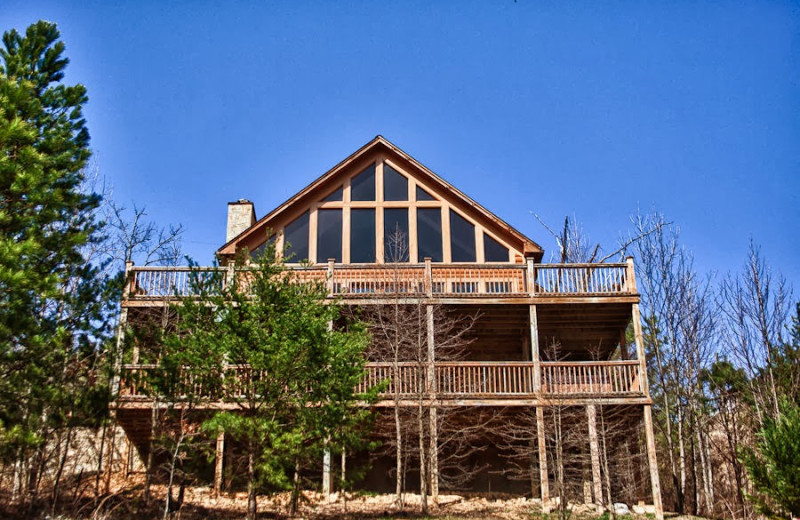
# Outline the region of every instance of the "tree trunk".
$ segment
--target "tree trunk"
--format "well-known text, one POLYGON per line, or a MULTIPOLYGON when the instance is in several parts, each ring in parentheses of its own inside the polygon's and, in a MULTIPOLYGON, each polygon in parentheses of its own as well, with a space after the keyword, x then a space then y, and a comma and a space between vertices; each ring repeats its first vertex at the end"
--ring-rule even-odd
POLYGON ((169 475, 166 493, 165 504, 163 516, 163 520, 167 520, 171 509, 173 505, 172 502, 172 494, 175 472, 178 461, 180 448, 183 438, 181 434, 172 453, 169 469, 169 475))
POLYGON ((677 423, 678 429, 679 466, 680 474, 680 482, 678 490, 678 512, 685 513, 685 495, 687 475, 685 443, 683 427, 684 417, 682 407, 678 404, 678 419, 677 423))
POLYGON ((248 496, 246 520, 256 520, 257 509, 255 480, 255 466, 254 447, 251 439, 248 442, 248 456, 247 485, 248 496))
POLYGON ((715 504, 714 490, 713 471, 711 462, 710 451, 707 438, 701 431, 699 437, 701 444, 701 459, 704 469, 705 498, 706 502, 707 510, 706 512, 707 516, 714 516, 714 502, 715 504))
POLYGON ((97 501, 100 493, 100 476, 102 473, 102 468, 104 456, 104 452, 107 429, 107 422, 104 422, 103 424, 100 442, 100 447, 97 460, 97 464, 95 476, 95 497, 94 495, 95 502, 97 501))
POLYGON ((60 455, 59 461, 53 485, 52 496, 52 502, 51 513, 54 517, 58 499, 60 482, 67 460, 73 429, 72 427, 67 427, 66 438, 64 442, 63 450, 60 455))
POLYGON ((298 460, 295 460, 291 498, 289 506, 289 512, 292 516, 296 515, 298 508, 298 503, 300 492, 300 465, 298 460))
POLYGON ((420 488, 421 510, 422 514, 427 514, 428 510, 427 495, 427 473, 426 469, 427 459, 425 455, 426 451, 424 433, 424 404, 421 397, 418 406, 418 418, 419 440, 419 453, 420 461, 419 466, 420 488))
POLYGON ((105 493, 109 495, 111 488, 111 479, 113 470, 113 466, 116 444, 116 430, 117 424, 113 421, 111 429, 111 434, 108 440, 109 444, 109 448, 107 454, 107 458, 108 462, 106 470, 105 481, 105 493))
POLYGON ((394 412, 396 436, 395 440, 396 444, 396 474, 395 501, 398 509, 403 509, 402 487, 403 475, 402 446, 402 435, 399 404, 396 401, 394 412))
POLYGON ((145 504, 149 503, 151 493, 152 477, 154 457, 154 441, 156 436, 158 415, 157 410, 157 399, 154 399, 151 415, 151 428, 150 437, 148 441, 148 452, 146 464, 146 468, 144 490, 144 502, 145 504))

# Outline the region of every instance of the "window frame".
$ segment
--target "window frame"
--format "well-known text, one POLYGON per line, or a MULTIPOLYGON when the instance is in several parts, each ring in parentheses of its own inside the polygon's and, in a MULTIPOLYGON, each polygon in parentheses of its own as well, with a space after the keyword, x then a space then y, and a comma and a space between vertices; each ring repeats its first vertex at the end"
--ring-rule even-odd
MULTIPOLYGON (((498 263, 498 261, 489 262, 485 261, 484 236, 485 234, 509 250, 509 258, 502 263, 513 264, 516 257, 521 257, 523 253, 487 229, 477 220, 451 202, 448 196, 443 197, 431 186, 421 181, 384 155, 378 155, 362 162, 352 169, 353 173, 344 179, 329 183, 324 191, 327 195, 308 205, 300 211, 291 213, 296 217, 309 211, 309 228, 308 259, 311 264, 322 265, 327 264, 327 258, 318 258, 318 211, 325 209, 342 209, 341 264, 369 265, 374 263, 352 263, 351 258, 351 234, 352 228, 351 211, 355 209, 373 209, 375 217, 375 265, 385 264, 384 209, 406 209, 408 217, 408 262, 403 263, 420 264, 425 261, 419 254, 419 239, 417 225, 417 209, 439 209, 441 213, 442 260, 436 264, 461 263, 452 261, 450 219, 451 211, 472 225, 474 230, 475 261, 469 264, 498 263), (408 190, 407 200, 384 200, 384 164, 406 178, 408 190), (352 179, 374 166, 374 178, 375 200, 352 200, 352 179), (343 191, 341 200, 324 200, 340 187, 343 191), (417 200, 418 189, 428 194, 435 200, 417 200)), ((285 226, 278 228, 276 250, 282 250, 285 226)), ((294 261, 289 265, 296 265, 300 262, 294 261)))

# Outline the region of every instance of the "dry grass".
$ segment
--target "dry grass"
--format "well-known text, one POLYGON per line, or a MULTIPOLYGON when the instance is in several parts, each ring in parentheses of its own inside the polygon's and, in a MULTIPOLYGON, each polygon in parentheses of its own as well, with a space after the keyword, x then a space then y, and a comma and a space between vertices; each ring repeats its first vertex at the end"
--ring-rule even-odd
MULTIPOLYGON (((304 492, 298 514, 292 518, 288 514, 289 493, 258 497, 259 519, 302 518, 325 520, 344 520, 365 518, 378 519, 385 518, 527 520, 546 518, 556 519, 556 515, 542 515, 540 500, 498 495, 442 495, 437 506, 430 506, 428 515, 420 514, 420 495, 405 494, 405 508, 401 511, 394 506, 394 495, 348 495, 347 500, 337 492, 329 498, 315 492, 304 492)), ((42 507, 36 517, 57 520, 146 520, 163 518, 164 485, 153 485, 152 490, 153 500, 148 504, 143 504, 143 478, 132 477, 115 483, 111 493, 96 500, 92 497, 83 497, 69 504, 63 504, 61 513, 51 517, 46 514, 46 508, 42 507)), ((244 518, 246 509, 246 492, 227 493, 216 499, 210 487, 191 487, 186 490, 184 504, 179 514, 173 513, 170 518, 184 520, 231 520, 244 518)), ((599 517, 590 506, 573 505, 570 520, 595 519, 599 517)), ((0 508, 0 518, 23 518, 22 512, 9 507, 0 508)))

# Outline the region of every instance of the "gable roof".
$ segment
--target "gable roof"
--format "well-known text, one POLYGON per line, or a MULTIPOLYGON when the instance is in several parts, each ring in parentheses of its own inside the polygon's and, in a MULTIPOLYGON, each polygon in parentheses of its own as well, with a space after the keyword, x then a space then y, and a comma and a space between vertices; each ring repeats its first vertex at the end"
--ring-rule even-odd
POLYGON ((474 218, 516 243, 520 251, 524 252, 525 256, 532 256, 537 262, 541 261, 544 251, 539 245, 469 197, 382 136, 378 135, 289 199, 258 220, 251 226, 219 248, 215 255, 219 257, 231 257, 246 243, 252 244, 254 237, 260 233, 266 241, 266 230, 273 228, 272 224, 297 205, 304 205, 316 200, 326 191, 338 183, 351 172, 353 166, 362 163, 369 157, 381 152, 402 163, 419 179, 436 188, 439 193, 448 195, 457 202, 474 218))

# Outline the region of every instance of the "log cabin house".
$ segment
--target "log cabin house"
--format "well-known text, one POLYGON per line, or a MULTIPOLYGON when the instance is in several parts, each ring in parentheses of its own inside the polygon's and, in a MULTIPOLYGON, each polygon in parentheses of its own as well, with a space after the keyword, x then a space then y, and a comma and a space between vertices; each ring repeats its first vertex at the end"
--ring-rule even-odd
MULTIPOLYGON (((280 206, 256 220, 253 204, 243 199, 228 205, 227 240, 216 252, 222 266, 244 249, 255 254, 264 248, 268 230, 273 230, 278 252, 287 248, 294 259, 307 259, 310 265, 290 264, 307 279, 323 280, 331 295, 347 306, 379 306, 394 302, 443 308, 449 313, 474 316, 468 344, 458 359, 437 359, 436 334, 428 334, 429 389, 435 409, 459 408, 462 418, 488 410, 499 411, 496 418, 527 414, 530 437, 531 483, 513 483, 504 470, 509 464, 501 454, 503 442, 487 432, 482 440, 488 449, 476 451, 481 468, 466 486, 473 490, 514 491, 532 494, 548 505, 558 481, 546 432, 557 408, 562 427, 579 434, 566 450, 586 454, 574 475, 588 502, 602 502, 603 486, 620 486, 621 482, 603 481, 610 468, 600 460, 600 445, 625 443, 625 453, 636 455, 633 499, 652 503, 659 518, 661 507, 651 409, 633 258, 621 263, 585 264, 545 264, 541 247, 379 135, 280 206), (610 412, 625 429, 610 441, 598 433, 598 409, 610 412), (629 347, 625 332, 635 341, 629 347), (557 344, 558 353, 547 350, 557 344)), ((189 296, 188 267, 138 267, 129 264, 121 320, 124 327, 147 321, 155 309, 163 309, 175 294, 189 296)), ((155 368, 140 362, 136 351, 122 367, 115 413, 129 440, 129 453, 147 454, 152 401, 130 375, 155 368)), ((391 377, 385 363, 369 362, 365 384, 391 377)), ((400 373, 392 379, 400 394, 415 392, 413 377, 402 374, 404 367, 400 362, 400 373)), ((225 441, 218 438, 215 484, 219 488, 224 465, 225 441)), ((331 490, 331 462, 328 456, 322 465, 322 490, 331 490)), ((377 472, 388 470, 392 460, 377 461, 377 472)), ((435 493, 439 478, 433 478, 429 488, 435 493)), ((374 406, 390 406, 388 397, 374 406)), ((430 436, 437 435, 434 420, 430 436)))

